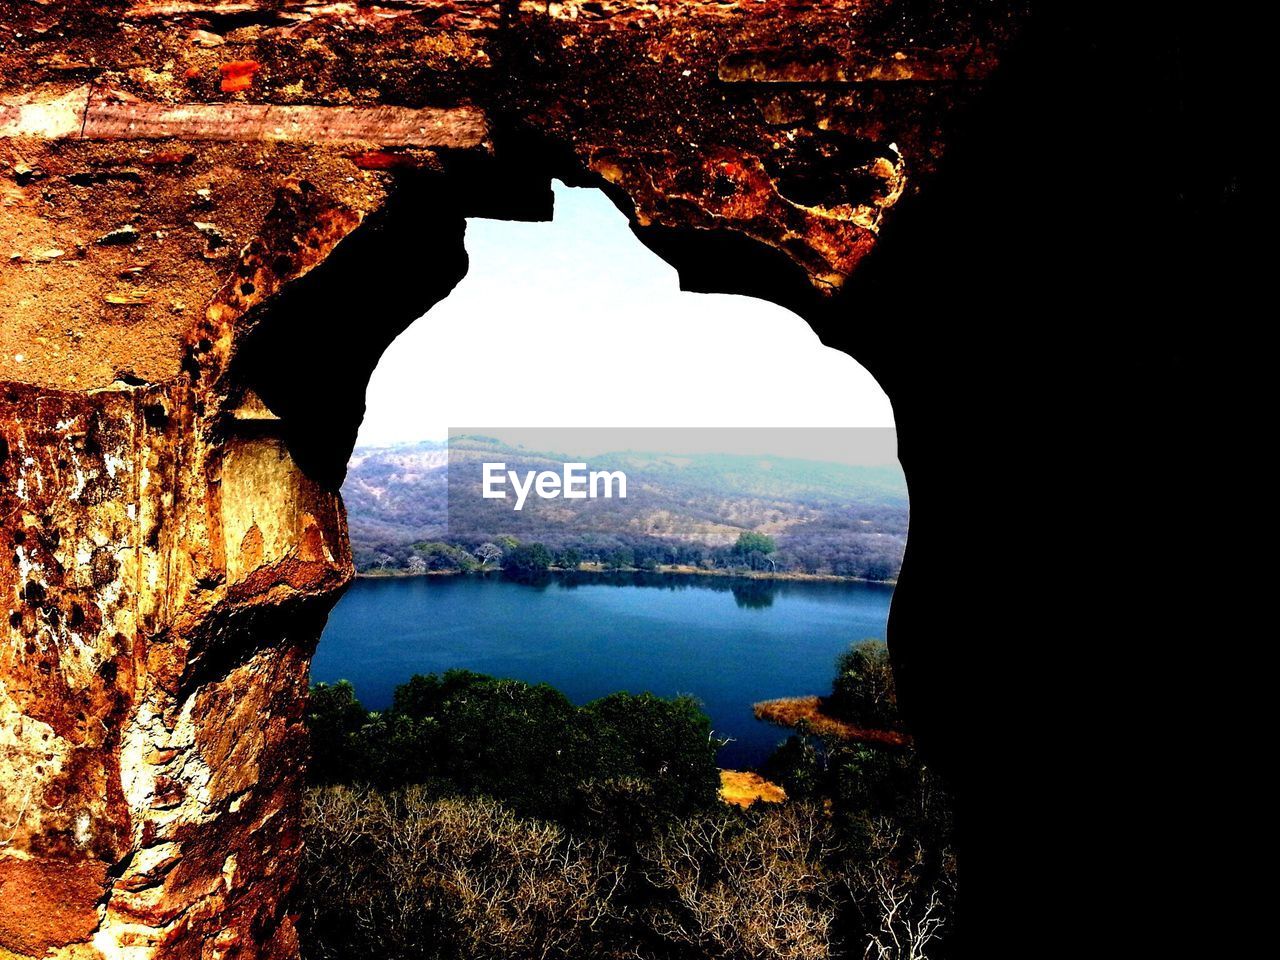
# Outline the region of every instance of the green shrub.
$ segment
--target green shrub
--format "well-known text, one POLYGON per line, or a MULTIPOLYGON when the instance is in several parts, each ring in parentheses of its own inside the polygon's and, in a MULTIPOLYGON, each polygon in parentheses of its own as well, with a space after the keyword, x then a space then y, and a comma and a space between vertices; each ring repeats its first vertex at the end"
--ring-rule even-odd
POLYGON ((502 566, 504 573, 517 578, 528 578, 547 573, 552 563, 553 558, 549 550, 542 543, 520 544, 509 550, 502 559, 502 566))
POLYGON ((644 816, 627 822, 627 830, 641 835, 688 813, 714 805, 718 796, 717 742, 712 739, 709 720, 693 699, 617 693, 577 708, 555 688, 452 669, 442 675, 415 676, 395 690, 393 709, 380 714, 363 711, 349 683, 316 686, 307 716, 313 732, 312 784, 366 783, 388 788, 434 781, 457 793, 498 797, 518 812, 574 823, 593 816, 591 802, 601 811, 594 822, 603 829, 607 796, 644 796, 644 816))
POLYGON ((825 707, 832 715, 861 726, 886 729, 898 729, 902 725, 898 710, 895 681, 888 650, 883 642, 876 640, 866 640, 856 644, 838 658, 836 675, 831 695, 827 698, 825 707))
POLYGON ((461 547, 441 542, 423 542, 414 545, 413 550, 423 561, 427 570, 441 572, 470 572, 479 568, 481 564, 476 557, 461 547))
POLYGON ((652 791, 651 806, 660 819, 674 818, 713 805, 718 797, 719 775, 714 756, 719 744, 712 738, 710 720, 692 697, 679 696, 668 700, 648 694, 634 695, 621 691, 587 704, 582 710, 586 724, 585 732, 592 754, 588 780, 607 781, 633 780, 648 784, 652 791))
POLYGON ((361 751, 355 739, 368 720, 368 713, 356 698, 354 687, 347 681, 343 680, 333 684, 318 683, 312 686, 305 716, 311 739, 311 757, 308 771, 310 782, 317 784, 330 784, 348 781, 362 764, 361 751))
POLYGON ((820 795, 824 785, 822 765, 816 746, 810 737, 803 735, 793 735, 777 748, 762 767, 761 773, 765 778, 780 784, 791 799, 811 799, 820 795))

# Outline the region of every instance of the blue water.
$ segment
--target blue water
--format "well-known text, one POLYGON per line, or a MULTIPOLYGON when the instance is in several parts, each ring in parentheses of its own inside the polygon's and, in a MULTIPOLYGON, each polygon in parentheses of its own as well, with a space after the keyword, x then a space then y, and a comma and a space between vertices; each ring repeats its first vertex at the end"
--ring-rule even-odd
POLYGON ((618 690, 662 695, 691 694, 702 702, 717 735, 733 738, 717 757, 722 767, 755 768, 788 733, 752 717, 754 701, 828 691, 836 658, 850 643, 867 637, 884 638, 891 587, 852 583, 730 581, 699 576, 556 576, 537 586, 493 577, 424 577, 357 580, 337 604, 323 633, 312 667, 312 681, 351 680, 366 708, 383 709, 391 703, 394 688, 415 673, 441 672, 456 667, 555 686, 579 704, 618 690))

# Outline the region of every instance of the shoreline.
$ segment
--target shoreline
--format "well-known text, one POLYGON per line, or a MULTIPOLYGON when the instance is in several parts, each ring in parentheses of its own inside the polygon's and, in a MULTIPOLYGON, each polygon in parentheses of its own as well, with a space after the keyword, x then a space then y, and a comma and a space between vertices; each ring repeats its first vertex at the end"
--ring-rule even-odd
MULTIPOLYGON (((549 574, 590 573, 600 575, 626 575, 643 574, 723 578, 781 582, 816 582, 861 583, 896 588, 897 580, 874 580, 830 574, 814 574, 794 572, 783 572, 708 570, 678 565, 661 565, 651 571, 635 568, 607 569, 598 564, 584 564, 575 569, 552 567, 547 570, 549 574)), ((356 572, 355 579, 394 579, 398 578, 486 576, 502 573, 500 568, 465 572, 460 570, 413 572, 403 569, 356 572)))

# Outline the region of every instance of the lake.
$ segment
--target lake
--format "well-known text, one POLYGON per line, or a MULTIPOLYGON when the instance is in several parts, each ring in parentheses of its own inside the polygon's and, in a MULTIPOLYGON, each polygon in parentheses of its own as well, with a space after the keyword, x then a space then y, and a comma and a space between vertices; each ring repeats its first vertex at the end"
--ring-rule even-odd
POLYGON ((864 583, 737 580, 697 576, 565 574, 531 585, 492 576, 375 578, 357 580, 337 604, 324 631, 312 667, 312 681, 350 680, 365 707, 382 710, 391 705, 394 688, 415 673, 438 673, 457 667, 501 677, 550 683, 579 705, 617 690, 662 695, 691 694, 703 703, 717 736, 733 738, 717 757, 722 767, 756 768, 789 731, 754 719, 752 704, 763 699, 829 692, 836 656, 858 639, 884 638, 892 587, 864 583))

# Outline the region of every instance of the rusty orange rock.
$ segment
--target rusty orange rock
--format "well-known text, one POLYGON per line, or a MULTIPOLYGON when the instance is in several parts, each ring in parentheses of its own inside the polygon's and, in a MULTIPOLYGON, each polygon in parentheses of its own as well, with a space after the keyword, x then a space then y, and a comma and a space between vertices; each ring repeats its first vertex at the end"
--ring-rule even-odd
POLYGON ((36 857, 31 859, 0 858, 0 942, 16 953, 41 957, 48 951, 72 943, 90 939, 98 924, 97 901, 104 887, 106 867, 99 862, 36 857))
POLYGON ((219 71, 221 75, 220 89, 224 92, 233 92, 246 90, 251 87, 254 74, 261 68, 261 64, 252 60, 245 60, 241 61, 233 61, 219 65, 219 71))

